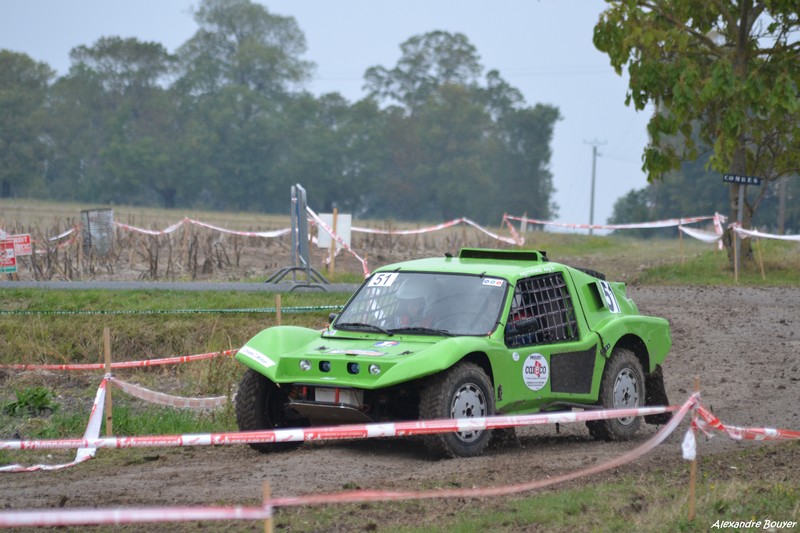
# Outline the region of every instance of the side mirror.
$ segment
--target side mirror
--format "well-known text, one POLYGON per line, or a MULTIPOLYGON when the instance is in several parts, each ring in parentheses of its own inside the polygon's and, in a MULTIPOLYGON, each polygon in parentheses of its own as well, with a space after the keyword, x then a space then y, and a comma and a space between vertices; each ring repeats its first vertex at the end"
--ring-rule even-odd
POLYGON ((329 324, 332 324, 339 314, 333 312, 329 314, 328 319, 329 324))

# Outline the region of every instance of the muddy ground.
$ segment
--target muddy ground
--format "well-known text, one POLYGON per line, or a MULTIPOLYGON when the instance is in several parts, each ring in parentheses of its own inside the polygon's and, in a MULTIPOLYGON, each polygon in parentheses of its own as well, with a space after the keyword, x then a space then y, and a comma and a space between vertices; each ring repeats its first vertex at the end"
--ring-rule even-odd
MULTIPOLYGON (((494 447, 480 458, 431 461, 418 441, 400 439, 307 444, 292 452, 262 455, 244 446, 122 450, 99 450, 97 459, 63 471, 3 475, 0 484, 0 509, 95 507, 192 504, 257 504, 265 481, 269 482, 274 496, 335 492, 346 488, 416 490, 433 486, 480 487, 520 483, 568 472, 602 462, 641 444, 657 430, 647 425, 632 443, 595 442, 581 423, 559 427, 543 426, 518 430, 519 444, 494 447)), ((674 347, 664 366, 666 385, 672 403, 682 403, 690 394, 694 376, 700 377, 703 403, 714 410, 723 421, 740 426, 781 427, 800 431, 800 288, 762 288, 654 287, 634 286, 628 289, 643 313, 666 317, 672 324, 674 347)), ((795 483, 800 476, 800 448, 794 443, 775 444, 737 443, 720 434, 709 441, 700 440, 699 454, 720 457, 714 465, 733 474, 751 472, 767 479, 795 483), (749 465, 727 452, 749 446, 772 446, 776 453, 761 454, 749 465)), ((680 446, 686 423, 667 441, 636 462, 599 476, 607 477, 659 467, 668 470, 682 464, 680 446)), ((592 483, 598 477, 571 482, 571 484, 592 483)))

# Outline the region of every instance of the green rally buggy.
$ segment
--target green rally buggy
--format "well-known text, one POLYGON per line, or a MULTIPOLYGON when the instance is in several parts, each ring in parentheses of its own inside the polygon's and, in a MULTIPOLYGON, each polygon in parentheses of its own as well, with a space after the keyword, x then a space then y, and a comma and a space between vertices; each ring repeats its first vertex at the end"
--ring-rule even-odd
MULTIPOLYGON (((623 408, 667 404, 661 366, 672 344, 667 320, 642 315, 626 294, 624 283, 606 281, 602 274, 549 261, 543 251, 465 249, 459 255, 408 261, 382 267, 370 275, 324 331, 283 325, 261 331, 236 353, 236 359, 249 368, 243 376, 235 400, 237 422, 241 431, 374 422, 526 414, 564 409, 623 408)), ((490 430, 425 435, 425 444, 435 456, 463 457, 481 455, 490 440, 490 430)), ((601 440, 629 440, 641 425, 639 416, 586 422, 591 435, 601 440)), ((293 443, 253 443, 252 448, 264 452, 300 445, 293 443)), ((664 423, 670 414, 645 417, 649 423, 664 423)))

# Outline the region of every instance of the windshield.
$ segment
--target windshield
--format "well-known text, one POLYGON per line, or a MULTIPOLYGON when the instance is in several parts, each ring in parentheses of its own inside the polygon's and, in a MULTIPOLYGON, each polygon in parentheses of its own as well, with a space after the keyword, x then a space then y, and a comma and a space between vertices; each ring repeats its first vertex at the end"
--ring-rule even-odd
POLYGON ((440 335, 488 335, 496 328, 503 305, 508 284, 504 279, 472 275, 431 273, 383 272, 374 274, 353 298, 335 321, 334 328, 345 330, 440 335))

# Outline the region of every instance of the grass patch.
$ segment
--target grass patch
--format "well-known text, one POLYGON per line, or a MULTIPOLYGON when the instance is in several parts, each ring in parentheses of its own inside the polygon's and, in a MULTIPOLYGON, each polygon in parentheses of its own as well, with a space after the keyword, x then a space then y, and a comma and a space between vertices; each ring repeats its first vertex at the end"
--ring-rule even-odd
MULTIPOLYGON (((644 473, 615 476, 616 480, 587 483, 579 487, 553 488, 522 496, 480 499, 459 499, 355 504, 309 508, 281 508, 276 513, 276 529, 297 532, 326 531, 330 530, 371 531, 375 530, 409 533, 460 531, 465 533, 491 531, 503 532, 534 531, 562 532, 585 531, 654 532, 661 533, 710 531, 718 520, 745 521, 753 519, 762 521, 762 526, 751 530, 765 530, 764 521, 800 522, 800 490, 793 480, 777 482, 758 478, 758 471, 752 480, 744 472, 740 479, 729 479, 726 471, 713 468, 698 481, 695 520, 688 520, 688 462, 667 470, 655 469, 644 473)), ((745 459, 758 450, 749 450, 730 454, 745 459)), ((798 447, 790 444, 783 448, 796 458, 798 447)))
POLYGON ((135 406, 128 400, 123 397, 113 405, 113 430, 116 435, 135 436, 188 434, 233 431, 237 430, 233 409, 230 402, 224 407, 217 410, 197 412, 193 410, 154 406, 135 406))
MULTIPOLYGON (((671 262, 648 269, 637 278, 638 282, 646 284, 693 285, 707 285, 730 286, 737 284, 734 271, 726 252, 714 250, 701 252, 682 261, 671 262)), ((757 286, 800 286, 800 246, 792 243, 776 241, 761 242, 758 247, 754 246, 754 257, 752 261, 743 262, 738 279, 738 285, 757 286)))
MULTIPOLYGON (((276 324, 276 295, 272 293, 252 293, 204 291, 133 291, 4 289, 0 293, 3 311, 26 311, 65 312, 61 314, 0 314, 0 364, 83 363, 102 362, 102 334, 105 327, 111 330, 113 361, 122 361, 210 352, 237 348, 261 330, 276 324), (101 314, 106 311, 123 311, 131 314, 101 314), (232 310, 254 310, 250 312, 228 312, 232 310), (201 310, 212 312, 191 312, 201 310)), ((282 294, 282 308, 342 306, 350 295, 345 293, 290 293, 282 294)), ((321 310, 317 312, 283 313, 282 324, 323 328, 327 321, 330 310, 321 310)))

